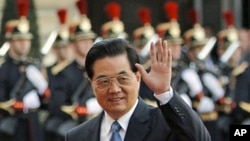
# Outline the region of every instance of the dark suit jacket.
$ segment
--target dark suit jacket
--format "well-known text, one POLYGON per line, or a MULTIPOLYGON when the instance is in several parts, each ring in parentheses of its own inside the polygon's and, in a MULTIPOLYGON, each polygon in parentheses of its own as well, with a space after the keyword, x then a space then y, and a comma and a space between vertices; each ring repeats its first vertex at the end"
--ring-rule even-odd
MULTIPOLYGON (((139 102, 130 120, 127 131, 125 137, 125 141, 179 141, 177 140, 186 141, 211 141, 210 135, 197 114, 175 93, 173 98, 165 105, 159 106, 159 108, 152 107, 143 102, 143 100, 139 97, 139 102)), ((66 141, 100 141, 100 127, 102 119, 104 112, 98 116, 70 130, 65 137, 66 141)))

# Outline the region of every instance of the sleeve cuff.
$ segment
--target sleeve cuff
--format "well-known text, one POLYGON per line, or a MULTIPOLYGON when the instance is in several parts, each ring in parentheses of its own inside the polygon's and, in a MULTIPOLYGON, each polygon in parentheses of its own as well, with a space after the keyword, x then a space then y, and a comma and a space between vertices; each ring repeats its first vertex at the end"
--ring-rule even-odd
POLYGON ((170 90, 165 92, 161 94, 156 95, 155 93, 154 96, 160 103, 160 105, 164 105, 168 103, 172 98, 174 94, 173 91, 172 87, 170 87, 170 90))

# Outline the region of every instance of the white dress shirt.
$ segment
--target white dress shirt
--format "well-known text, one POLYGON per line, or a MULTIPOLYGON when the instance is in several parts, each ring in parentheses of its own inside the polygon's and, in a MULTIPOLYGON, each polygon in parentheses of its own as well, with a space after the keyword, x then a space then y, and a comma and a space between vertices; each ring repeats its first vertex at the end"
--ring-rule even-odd
MULTIPOLYGON (((104 116, 102 120, 101 126, 101 130, 100 141, 109 141, 111 137, 112 133, 111 128, 111 126, 114 121, 114 119, 113 119, 105 112, 104 116)), ((120 135, 122 139, 123 140, 124 140, 126 133, 129 122, 130 119, 138 103, 138 99, 137 99, 134 105, 129 111, 128 113, 127 113, 117 120, 118 122, 121 126, 120 135)), ((169 102, 173 96, 173 91, 171 87, 170 86, 170 91, 164 92, 163 94, 157 95, 154 94, 155 98, 160 101, 160 105, 163 105, 169 102)))

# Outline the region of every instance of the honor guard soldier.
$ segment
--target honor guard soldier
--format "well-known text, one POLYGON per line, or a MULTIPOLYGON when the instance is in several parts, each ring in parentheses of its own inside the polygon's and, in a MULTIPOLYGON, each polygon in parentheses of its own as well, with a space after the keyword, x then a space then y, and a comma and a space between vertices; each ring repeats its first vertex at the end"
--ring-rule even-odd
POLYGON ((229 140, 229 127, 232 122, 231 115, 231 113, 235 106, 235 102, 233 101, 234 95, 235 89, 234 91, 235 85, 235 79, 239 64, 241 55, 241 51, 239 42, 238 31, 235 27, 234 24, 234 20, 232 12, 232 11, 227 10, 229 11, 224 11, 222 14, 224 20, 226 24, 226 28, 222 30, 219 31, 217 35, 218 41, 216 50, 218 58, 218 62, 217 63, 220 69, 220 82, 223 87, 225 91, 225 95, 224 98, 219 101, 218 106, 218 110, 220 114, 218 121, 218 126, 223 138, 220 140, 229 140))
POLYGON ((61 106, 72 103, 71 102, 70 96, 71 97, 70 85, 66 75, 65 69, 72 61, 72 50, 69 38, 69 29, 67 23, 67 9, 63 8, 62 9, 58 9, 57 13, 59 18, 60 23, 60 27, 56 32, 56 37, 52 45, 52 51, 55 55, 56 59, 55 63, 51 65, 46 68, 50 91, 51 91, 51 97, 47 104, 46 108, 48 111, 48 116, 46 120, 45 121, 44 126, 46 141, 63 141, 64 137, 59 134, 60 125, 67 121, 71 119, 71 116, 67 114, 61 110, 61 106))
POLYGON ((127 39, 128 38, 128 34, 125 32, 125 28, 124 23, 120 20, 121 16, 121 7, 119 3, 117 2, 110 2, 105 5, 104 10, 107 15, 111 20, 107 22, 102 25, 101 30, 102 38, 105 39, 116 38, 120 38, 127 39))
MULTIPOLYGON (((147 7, 140 7, 139 9, 138 7, 137 14, 139 19, 142 24, 143 25, 137 28, 133 31, 133 46, 139 55, 140 59, 140 63, 143 64, 144 68, 148 71, 150 70, 150 62, 149 53, 150 49, 149 47, 151 42, 154 42, 155 39, 158 39, 158 36, 154 28, 151 24, 151 12, 149 8, 147 7)), ((141 83, 139 95, 149 104, 155 106, 156 106, 156 102, 154 96, 153 98, 152 92, 145 84, 143 80, 142 79, 141 83)))
POLYGON ((92 31, 91 26, 90 20, 88 19, 87 14, 86 0, 79 0, 75 3, 81 15, 80 21, 73 22, 69 24, 70 37, 70 41, 72 45, 74 53, 75 58, 65 69, 66 78, 70 85, 69 87, 70 103, 61 106, 61 110, 71 116, 71 120, 63 123, 59 128, 60 128, 59 132, 61 136, 64 136, 67 130, 91 118, 96 114, 102 111, 93 94, 93 92, 85 72, 85 59, 86 55, 93 44, 96 38, 96 34, 92 31))
POLYGON ((217 132, 218 127, 217 123, 218 117, 218 112, 216 108, 216 104, 220 102, 223 98, 224 100, 225 91, 221 85, 215 74, 210 70, 211 69, 206 67, 206 57, 201 58, 200 60, 200 56, 209 56, 210 52, 205 52, 204 54, 203 50, 209 46, 212 48, 214 44, 213 43, 211 47, 208 43, 209 39, 206 34, 205 30, 199 23, 197 19, 197 14, 195 10, 191 10, 190 12, 192 13, 192 17, 194 17, 193 22, 194 23, 193 28, 190 29, 185 32, 184 35, 185 44, 187 48, 187 52, 186 54, 188 62, 187 62, 189 67, 197 72, 201 81, 203 89, 203 97, 201 97, 198 101, 194 99, 193 106, 197 111, 200 115, 201 118, 208 129, 214 141, 220 140, 220 135, 218 131, 217 132))
POLYGON ((234 118, 233 121, 234 124, 237 124, 250 125, 250 92, 249 87, 250 83, 249 79, 250 75, 250 43, 249 45, 250 38, 250 34, 249 29, 241 29, 239 32, 240 45, 242 50, 244 51, 242 55, 242 56, 240 64, 237 68, 238 69, 236 79, 234 99, 236 103, 236 107, 232 114, 234 118), (245 38, 245 43, 243 42, 243 38, 245 38))
MULTIPOLYGON (((193 79, 192 81, 193 81, 191 86, 194 86, 190 88, 188 88, 188 87, 182 79, 181 77, 182 71, 187 68, 186 67, 185 62, 184 62, 182 57, 183 51, 182 46, 184 42, 181 36, 181 31, 180 26, 178 22, 178 2, 174 2, 170 1, 172 2, 166 2, 163 7, 168 19, 169 19, 169 22, 161 23, 156 26, 156 30, 159 35, 159 37, 165 40, 167 40, 168 44, 172 51, 172 58, 173 56, 172 63, 172 75, 171 86, 177 90, 177 91, 184 99, 189 105, 190 106, 192 106, 190 96, 188 96, 188 91, 192 88, 198 89, 198 86, 193 79)), ((203 90, 198 90, 197 94, 203 90)))
POLYGON ((5 62, 1 65, 0 70, 0 106, 1 110, 0 112, 1 116, 0 123, 0 136, 1 140, 16 141, 43 141, 43 137, 42 128, 38 117, 38 113, 37 109, 40 107, 41 103, 40 99, 47 96, 48 99, 49 95, 48 84, 40 70, 38 65, 28 56, 30 51, 31 45, 31 41, 33 36, 29 29, 29 22, 27 18, 29 4, 28 1, 17 1, 18 10, 20 18, 15 20, 8 21, 6 24, 6 31, 5 35, 6 39, 10 46, 9 50, 6 55, 5 62))
POLYGON ((250 74, 250 49, 250 42, 249 44, 250 38, 250 33, 249 29, 240 29, 238 33, 239 33, 240 47, 243 51, 243 52, 240 64, 238 67, 241 71, 237 71, 239 72, 236 78, 235 95, 235 100, 237 107, 234 113, 233 114, 236 118, 234 119, 234 123, 239 124, 245 124, 249 125, 250 123, 250 99, 249 97, 250 93, 249 86, 250 82, 248 78, 249 78, 250 74))
MULTIPOLYGON (((219 32, 218 36, 220 39, 218 44, 222 46, 220 50, 221 55, 219 59, 223 64, 224 68, 223 73, 227 81, 223 81, 225 86, 227 89, 229 98, 233 98, 233 102, 235 102, 235 107, 231 107, 231 111, 230 115, 225 115, 220 127, 224 132, 224 136, 229 135, 228 130, 228 126, 231 124, 237 124, 250 125, 250 101, 249 97, 250 93, 249 88, 249 84, 250 84, 248 79, 250 74, 249 63, 249 43, 250 35, 248 30, 240 29, 235 28, 233 15, 231 11, 225 11, 223 14, 226 20, 227 28, 219 32), (245 42, 244 40, 245 37, 245 42)), ((225 140, 229 140, 227 137, 225 140)))
POLYGON ((239 73, 238 69, 237 69, 239 65, 242 53, 242 49, 241 51, 240 46, 238 31, 236 28, 235 29, 233 15, 231 11, 224 11, 223 14, 227 28, 224 29, 218 32, 217 37, 218 38, 217 49, 216 49, 218 57, 218 63, 217 63, 220 69, 220 78, 221 76, 220 82, 223 87, 225 90, 226 95, 224 96, 228 98, 229 99, 224 99, 224 104, 228 104, 226 105, 230 107, 221 107, 223 112, 229 113, 232 109, 234 105, 232 101, 231 101, 234 96, 234 85, 235 81, 234 77, 239 73), (231 103, 232 105, 229 104, 231 103))
POLYGON ((151 23, 151 10, 147 7, 139 7, 137 11, 137 15, 142 25, 141 27, 136 28, 133 32, 133 45, 134 47, 137 51, 140 57, 141 61, 141 62, 147 70, 150 66, 148 65, 150 64, 149 53, 149 47, 151 42, 155 42, 158 37, 158 34, 156 33, 154 28, 151 23))

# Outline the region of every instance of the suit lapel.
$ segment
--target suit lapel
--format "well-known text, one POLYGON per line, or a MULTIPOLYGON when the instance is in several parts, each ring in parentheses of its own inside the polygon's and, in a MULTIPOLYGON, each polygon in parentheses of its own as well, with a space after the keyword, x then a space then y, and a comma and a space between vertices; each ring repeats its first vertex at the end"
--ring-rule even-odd
POLYGON ((89 129, 87 130, 89 131, 87 137, 88 135, 88 140, 91 141, 99 141, 100 139, 100 127, 102 119, 104 113, 100 114, 95 118, 93 123, 89 129))
POLYGON ((149 109, 148 105, 147 105, 143 102, 141 98, 139 98, 139 101, 137 106, 130 120, 127 131, 125 138, 125 141, 133 141, 144 140, 145 137, 150 130, 149 123, 150 118, 149 117, 149 109))

